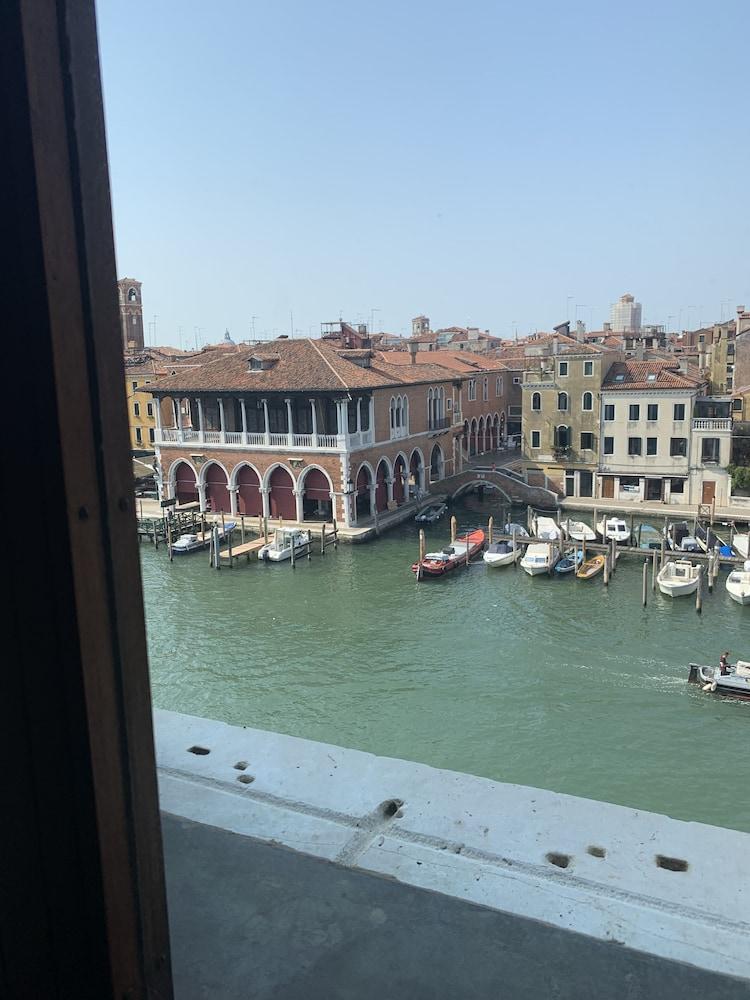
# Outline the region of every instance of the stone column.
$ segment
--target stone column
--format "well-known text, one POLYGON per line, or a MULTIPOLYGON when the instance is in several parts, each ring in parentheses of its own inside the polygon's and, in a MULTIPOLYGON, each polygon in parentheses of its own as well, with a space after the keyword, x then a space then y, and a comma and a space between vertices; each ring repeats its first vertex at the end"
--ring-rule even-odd
POLYGON ((336 400, 337 418, 337 432, 338 436, 346 436, 348 433, 348 419, 346 406, 347 406, 346 400, 336 400))
POLYGON ((376 505, 376 488, 377 488, 375 483, 371 483, 369 487, 370 497, 370 517, 374 516, 376 505))
POLYGON ((264 437, 266 447, 270 446, 270 439, 269 420, 267 399, 263 397, 262 402, 264 414, 264 437))
POLYGON ((206 488, 204 483, 198 482, 197 487, 199 499, 200 510, 205 512, 206 508, 206 488))
POLYGON ((293 422, 291 401, 288 397, 285 401, 287 409, 288 427, 288 447, 294 447, 294 441, 293 422))
POLYGON ((205 427, 202 400, 199 396, 196 400, 198 413, 199 425, 198 432, 199 430, 199 442, 203 444, 205 439, 204 434, 204 429, 205 427))
POLYGON ((311 406, 312 424, 313 447, 318 447, 318 441, 317 437, 318 433, 317 422, 317 412, 315 399, 311 398, 309 401, 311 406))
POLYGON ((181 399, 177 398, 175 402, 176 410, 176 425, 178 433, 177 435, 178 441, 183 442, 183 427, 182 422, 181 399))
POLYGON ((388 476, 385 480, 386 485, 387 489, 387 498, 388 504, 392 502, 394 498, 393 489, 393 476, 388 476))
POLYGON ((154 410, 156 437, 157 442, 161 442, 161 431, 162 427, 161 420, 161 397, 152 397, 155 409, 154 410))
POLYGON ((372 441, 375 442, 375 409, 374 394, 369 397, 369 429, 372 436, 372 441))
POLYGON ((296 488, 292 491, 295 498, 296 506, 296 520, 301 523, 304 519, 303 501, 304 493, 304 489, 298 489, 296 488))
POLYGON ((241 418, 242 426, 243 444, 247 444, 247 429, 246 406, 246 402, 244 397, 240 397, 241 418))
POLYGON ((260 485, 259 490, 261 496, 262 506, 262 514, 264 518, 270 518, 270 504, 269 500, 270 488, 261 486, 260 485))
POLYGON ((230 510, 233 515, 237 515, 238 509, 238 496, 239 486, 230 486, 228 489, 230 500, 230 510))
POLYGON ((358 434, 360 434, 362 429, 361 412, 361 404, 362 400, 360 396, 357 399, 357 412, 356 429, 358 434))
POLYGON ((226 428, 223 397, 218 397, 218 401, 220 424, 220 437, 221 443, 226 443, 226 428))

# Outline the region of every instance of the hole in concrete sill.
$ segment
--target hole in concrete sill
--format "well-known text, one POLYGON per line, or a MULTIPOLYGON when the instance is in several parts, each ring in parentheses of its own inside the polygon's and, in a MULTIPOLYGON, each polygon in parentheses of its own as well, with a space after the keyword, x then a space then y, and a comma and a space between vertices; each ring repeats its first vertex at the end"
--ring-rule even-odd
POLYGON ((254 775, 245 774, 241 774, 236 777, 238 781, 244 784, 248 784, 252 783, 256 779, 254 775))
POLYGON ((188 752, 192 753, 196 755, 207 755, 210 753, 210 749, 195 745, 189 748, 188 747, 188 752))
POLYGON ((657 866, 663 869, 676 872, 684 872, 688 870, 688 862, 683 859, 675 858, 662 855, 657 855, 655 860, 657 866))
POLYGON ((248 766, 248 761, 238 761, 233 765, 234 769, 242 771, 246 770, 248 766))
POLYGON ((587 853, 592 856, 598 858, 606 858, 606 850, 602 847, 592 845, 587 848, 587 853))
POLYGON ((564 869, 568 868, 571 860, 570 856, 564 853, 550 852, 546 856, 546 860, 551 864, 557 867, 564 869))
POLYGON ((400 811, 404 804, 403 800, 393 799, 382 803, 380 808, 382 813, 385 818, 392 818, 403 815, 400 811))

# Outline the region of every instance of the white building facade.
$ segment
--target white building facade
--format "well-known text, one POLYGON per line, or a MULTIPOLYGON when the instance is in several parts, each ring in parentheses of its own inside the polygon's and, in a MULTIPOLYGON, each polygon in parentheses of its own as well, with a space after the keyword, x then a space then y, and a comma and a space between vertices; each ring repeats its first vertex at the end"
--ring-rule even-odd
POLYGON ((640 331, 642 316, 642 303, 636 302, 632 294, 624 294, 611 308, 611 331, 618 333, 631 333, 640 331))

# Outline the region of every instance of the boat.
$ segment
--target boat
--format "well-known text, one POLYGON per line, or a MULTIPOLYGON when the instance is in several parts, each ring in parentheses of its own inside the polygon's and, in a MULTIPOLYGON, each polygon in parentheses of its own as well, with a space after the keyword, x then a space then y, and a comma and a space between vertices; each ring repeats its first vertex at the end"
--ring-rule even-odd
POLYGON ((687 560, 669 561, 662 567, 657 576, 657 583, 662 594, 672 597, 687 596, 694 593, 697 589, 700 577, 700 567, 687 560))
POLYGON ((555 545, 545 542, 529 544, 520 562, 520 566, 531 576, 549 572, 559 558, 559 550, 555 545))
POLYGON ((529 533, 525 527, 517 523, 510 522, 505 524, 503 531, 506 534, 511 535, 515 534, 518 539, 526 538, 529 537, 529 533))
POLYGON ((750 661, 737 660, 735 664, 727 664, 727 673, 722 673, 720 667, 708 665, 690 664, 688 682, 701 685, 705 692, 745 699, 750 699, 750 661))
POLYGON ((750 557, 750 533, 736 533, 733 538, 732 544, 735 551, 740 557, 746 560, 750 557))
POLYGON ((727 578, 726 585, 726 589, 732 599, 742 605, 750 605, 750 560, 746 560, 742 569, 736 568, 732 569, 727 578))
POLYGON ((560 528, 553 518, 535 514, 532 518, 531 525, 533 536, 544 539, 553 540, 558 540, 562 537, 560 528))
POLYGON ((640 548, 646 550, 661 549, 662 539, 662 534, 655 528, 648 524, 641 524, 637 530, 637 536, 640 548))
POLYGON ((697 538, 690 534, 690 530, 687 522, 685 520, 671 523, 665 529, 665 537, 668 548, 674 551, 689 552, 696 552, 700 551, 700 546, 697 538))
POLYGON ((706 553, 716 549, 720 550, 725 549, 731 556, 731 548, 727 546, 723 539, 717 534, 711 526, 705 526, 701 523, 697 522, 694 530, 694 534, 700 548, 706 553))
POLYGON ((433 523, 440 519, 447 510, 447 506, 444 502, 430 505, 419 512, 414 518, 415 522, 422 523, 433 523))
POLYGON ((617 517, 611 517, 609 518, 601 518, 596 525, 596 529, 599 535, 608 540, 614 539, 618 543, 626 543, 630 538, 630 531, 624 519, 617 517))
POLYGON ((441 576, 461 566, 465 565, 482 549, 485 539, 484 530, 478 529, 462 537, 457 538, 442 550, 425 554, 423 559, 412 565, 412 570, 420 579, 441 576))
POLYGON ((597 554, 582 563, 576 572, 576 578, 585 580, 591 579, 603 570, 606 561, 604 554, 597 554))
POLYGON ((489 545, 488 549, 483 554, 483 559, 486 564, 493 567, 497 567, 509 565, 518 560, 522 554, 523 550, 522 546, 518 544, 514 547, 512 542, 506 541, 499 541, 489 545))
MULTIPOLYGON (((171 547, 173 555, 187 554, 207 548, 211 543, 212 533, 215 525, 208 524, 203 531, 195 533, 187 533, 180 535, 171 547)), ((234 529, 237 522, 229 521, 223 527, 217 524, 220 543, 224 540, 234 529)))
POLYGON ((583 550, 572 548, 565 551, 562 557, 557 563, 554 568, 556 573, 562 575, 576 571, 583 561, 583 550))
POLYGON ((293 547, 295 557, 306 555, 310 544, 310 537, 308 531, 300 529, 288 529, 280 528, 275 531, 273 540, 258 550, 258 559, 264 561, 279 562, 291 559, 293 547))
POLYGON ((595 531, 589 526, 581 521, 567 519, 564 525, 566 533, 569 537, 577 541, 595 541, 597 536, 595 531))

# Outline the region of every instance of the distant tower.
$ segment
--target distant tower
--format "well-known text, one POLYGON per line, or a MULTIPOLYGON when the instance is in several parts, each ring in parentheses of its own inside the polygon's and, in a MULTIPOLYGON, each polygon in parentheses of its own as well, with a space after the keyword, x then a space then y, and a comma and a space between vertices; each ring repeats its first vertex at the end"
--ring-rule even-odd
POLYGON ((225 331, 224 340, 224 344, 227 345, 235 346, 235 342, 231 338, 228 328, 225 331))
POLYGON ((423 315, 421 315, 412 319, 412 336, 417 336, 428 333, 430 330, 430 322, 429 318, 423 315))
POLYGON ((144 335, 141 290, 141 282, 130 278, 118 279, 118 288, 121 328, 124 351, 144 351, 144 335))
POLYGON ((635 333, 640 332, 642 308, 641 303, 635 301, 634 296, 630 294, 625 294, 611 307, 611 328, 613 332, 624 333, 635 333))

